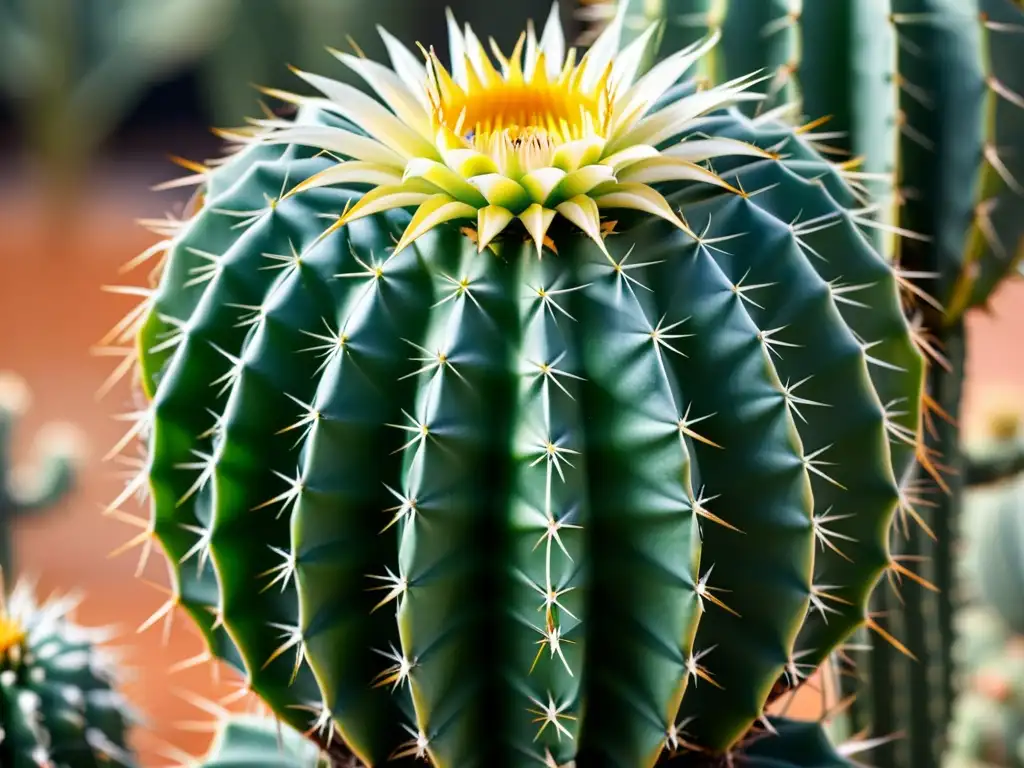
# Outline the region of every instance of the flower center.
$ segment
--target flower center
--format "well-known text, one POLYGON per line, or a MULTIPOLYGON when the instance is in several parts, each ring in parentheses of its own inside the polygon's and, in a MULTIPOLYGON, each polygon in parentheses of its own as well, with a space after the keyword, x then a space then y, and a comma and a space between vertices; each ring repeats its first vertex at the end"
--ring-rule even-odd
POLYGON ((25 632, 19 622, 4 613, 0 610, 0 659, 8 655, 11 650, 21 645, 25 638, 25 632))

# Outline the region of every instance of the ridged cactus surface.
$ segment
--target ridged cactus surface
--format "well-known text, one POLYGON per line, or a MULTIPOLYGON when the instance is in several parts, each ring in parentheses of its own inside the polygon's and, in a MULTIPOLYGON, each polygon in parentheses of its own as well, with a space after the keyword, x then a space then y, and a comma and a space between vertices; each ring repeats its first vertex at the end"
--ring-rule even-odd
POLYGON ((71 599, 52 599, 38 606, 26 582, 20 582, 5 600, 0 600, 0 765, 9 768, 133 768, 137 765, 125 739, 135 718, 117 690, 113 656, 101 646, 109 639, 107 632, 79 627, 69 620, 67 613, 75 605, 71 599))
POLYGON ((332 766, 322 761, 319 748, 291 729, 272 719, 255 716, 235 715, 226 718, 220 723, 212 745, 207 755, 193 764, 197 768, 357 768, 357 764, 332 766))
POLYGON ((1013 0, 636 0, 618 0, 628 10, 627 31, 636 36, 654 20, 665 23, 662 51, 667 54, 715 29, 722 33, 722 45, 707 59, 701 73, 716 83, 761 69, 772 75, 768 99, 750 108, 761 114, 776 108, 797 121, 828 120, 813 132, 836 161, 850 161, 869 195, 862 200, 862 213, 887 228, 876 231, 876 242, 886 255, 913 271, 939 274, 920 279, 920 287, 943 303, 946 321, 952 322, 972 306, 983 305, 1001 281, 1016 273, 1024 248, 1024 95, 1024 8, 1013 0))
MULTIPOLYGON (((645 165, 623 172, 593 137, 546 155, 550 135, 498 127, 505 180, 471 175, 498 161, 446 148, 444 169, 411 160, 396 186, 365 181, 395 174, 359 156, 387 157, 366 136, 402 135, 377 106, 362 105, 366 135, 352 117, 357 98, 332 81, 306 77, 328 97, 303 104, 293 121, 270 121, 225 162, 207 170, 196 209, 170 233, 157 284, 138 315, 139 375, 148 403, 133 429, 148 449, 145 467, 114 506, 147 487, 154 535, 172 563, 175 605, 184 607, 201 628, 214 655, 233 664, 278 717, 329 746, 344 744, 368 766, 421 758, 437 766, 646 766, 742 759, 756 765, 845 765, 816 726, 771 725, 765 707, 798 685, 868 619, 867 598, 891 562, 886 538, 919 435, 923 361, 902 311, 898 276, 871 244, 844 175, 790 127, 723 108, 732 98, 683 86, 664 94, 645 126, 650 145, 623 131, 607 142, 645 165), (714 159, 714 174, 694 160, 676 177, 653 162, 671 144, 688 157, 714 159), (537 157, 581 166, 522 171, 537 157), (455 166, 494 198, 484 206, 455 166)), ((517 88, 521 62, 540 79, 536 38, 501 68, 517 88)), ((353 58, 387 101, 410 114, 392 79, 353 58)), ((591 48, 612 63, 614 37, 591 48)), ((542 50, 556 55, 559 39, 547 27, 542 50)), ((653 71, 672 85, 687 69, 653 71)), ((618 54, 627 70, 644 47, 618 54)), ((392 49, 398 70, 413 66, 392 49)))

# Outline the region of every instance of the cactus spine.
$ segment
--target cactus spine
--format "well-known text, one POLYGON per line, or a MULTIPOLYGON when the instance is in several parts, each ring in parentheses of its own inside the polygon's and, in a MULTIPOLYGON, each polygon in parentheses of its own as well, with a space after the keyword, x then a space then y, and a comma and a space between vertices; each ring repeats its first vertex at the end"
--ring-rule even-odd
POLYGON ((771 720, 765 707, 792 691, 859 628, 879 628, 868 612, 869 595, 886 571, 911 572, 889 555, 887 533, 918 450, 925 362, 903 308, 902 277, 876 250, 844 169, 828 162, 801 133, 772 118, 752 119, 729 105, 749 100, 749 78, 709 91, 675 84, 714 48, 714 35, 644 74, 654 28, 620 52, 621 14, 581 60, 568 53, 554 12, 538 40, 532 28, 495 68, 472 31, 451 21, 452 73, 432 55, 423 66, 397 40, 384 35, 395 70, 337 53, 379 93, 378 102, 334 80, 300 72, 324 97, 273 94, 300 107, 295 119, 260 121, 253 131, 226 134, 241 146, 228 160, 204 170, 202 191, 186 221, 168 223, 155 287, 119 338, 140 350, 136 375, 149 403, 132 430, 149 452, 145 465, 111 509, 147 490, 151 534, 169 555, 174 590, 167 609, 182 606, 201 628, 213 655, 234 665, 278 718, 318 739, 336 763, 353 753, 367 765, 422 759, 436 766, 697 765, 734 759, 765 766, 845 765, 818 727, 771 720))

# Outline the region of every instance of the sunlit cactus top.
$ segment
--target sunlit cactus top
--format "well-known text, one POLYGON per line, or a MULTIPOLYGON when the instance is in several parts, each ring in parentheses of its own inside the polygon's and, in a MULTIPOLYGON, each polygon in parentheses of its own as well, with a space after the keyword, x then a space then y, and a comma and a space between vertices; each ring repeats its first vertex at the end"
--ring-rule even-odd
POLYGON ((396 253, 439 224, 456 220, 475 220, 480 251, 518 218, 541 254, 549 225, 560 215, 581 229, 602 248, 600 210, 633 209, 664 218, 687 232, 689 227, 651 184, 690 180, 729 186, 698 162, 725 155, 769 156, 764 150, 728 139, 687 141, 660 151, 657 146, 688 131, 694 119, 729 102, 762 98, 744 90, 759 80, 745 76, 708 91, 698 91, 650 115, 653 106, 717 40, 717 35, 672 55, 656 67, 640 76, 642 57, 655 38, 656 24, 620 52, 621 12, 582 57, 567 47, 555 4, 539 40, 531 24, 507 57, 490 41, 495 63, 468 24, 462 31, 449 11, 450 73, 432 50, 422 49, 425 62, 381 28, 394 69, 361 57, 337 51, 333 53, 371 86, 384 104, 339 81, 300 71, 296 73, 327 97, 315 99, 275 90, 269 93, 290 102, 314 104, 339 115, 365 131, 366 137, 341 128, 303 127, 269 121, 273 131, 264 140, 277 143, 304 143, 349 157, 296 187, 292 194, 314 187, 346 183, 367 183, 376 187, 340 216, 337 226, 387 209, 418 206, 396 249, 396 253))

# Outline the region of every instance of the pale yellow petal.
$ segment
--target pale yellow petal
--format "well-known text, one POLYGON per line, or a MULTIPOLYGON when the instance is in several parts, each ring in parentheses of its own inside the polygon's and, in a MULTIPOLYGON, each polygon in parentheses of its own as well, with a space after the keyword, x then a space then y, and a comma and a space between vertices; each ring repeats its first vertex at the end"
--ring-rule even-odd
POLYGON ((642 65, 649 55, 658 44, 660 36, 656 35, 660 25, 656 23, 651 25, 637 38, 614 56, 610 80, 610 85, 613 91, 623 92, 632 86, 642 65))
POLYGON ((615 175, 610 167, 603 165, 592 165, 581 168, 566 175, 557 185, 548 199, 548 204, 552 205, 560 201, 588 194, 597 187, 602 184, 615 181, 615 175))
POLYGON ((402 183, 402 173, 393 168, 377 164, 357 161, 345 161, 332 166, 306 179, 287 193, 286 198, 311 189, 351 183, 362 183, 376 186, 393 185, 398 185, 402 183))
POLYGON ((323 126, 296 126, 277 129, 261 138, 262 143, 273 144, 295 144, 314 147, 345 157, 387 166, 400 170, 404 167, 406 161, 403 157, 376 140, 338 128, 323 126))
POLYGON ((518 217, 535 243, 538 257, 542 254, 544 239, 550 226, 556 215, 556 211, 545 208, 539 204, 534 203, 521 213, 518 217))
POLYGON ((419 205, 436 193, 436 188, 420 180, 414 179, 398 184, 377 187, 363 195, 353 206, 346 211, 339 221, 339 225, 370 215, 393 209, 419 205))
POLYGON ((596 243, 604 254, 608 255, 600 230, 600 216, 598 208, 594 200, 587 196, 581 195, 565 201, 556 206, 556 211, 579 228, 596 243))
POLYGON ((617 174, 620 183, 635 183, 647 185, 671 181, 691 181, 710 184, 722 187, 736 193, 741 192, 709 170, 688 161, 672 157, 660 156, 638 161, 617 174))
POLYGON ((685 140, 666 149, 660 153, 665 156, 682 159, 692 162, 700 162, 718 157, 733 156, 748 156, 774 159, 775 155, 754 145, 734 139, 726 138, 712 138, 710 139, 693 139, 685 140))
POLYGON ((461 149, 441 150, 446 165, 465 179, 486 174, 500 174, 500 168, 490 156, 473 149, 461 149))
POLYGON ((599 136, 591 136, 567 142, 559 146, 555 151, 552 157, 551 165, 564 171, 571 172, 583 166, 598 162, 604 150, 604 139, 599 136))
POLYGON ((344 117, 362 128, 369 134, 405 158, 417 157, 440 158, 434 144, 405 124, 375 99, 353 87, 335 80, 299 70, 293 70, 304 80, 328 97, 331 103, 331 110, 344 117))
POLYGON ((494 87, 502 83, 502 77, 494 66, 481 43, 469 25, 467 24, 464 31, 464 37, 466 49, 466 54, 479 78, 486 87, 494 87))
POLYGON ((449 45, 449 58, 452 70, 451 71, 453 79, 465 90, 468 86, 466 66, 467 55, 465 39, 450 7, 445 10, 449 45))
POLYGON ((504 230, 515 217, 509 210, 499 206, 490 205, 477 210, 477 240, 478 252, 482 252, 493 239, 504 230))
POLYGON ((422 202, 417 209, 394 250, 392 256, 397 254, 420 237, 436 227, 450 221, 475 217, 477 211, 474 207, 458 201, 444 194, 437 194, 422 202))
POLYGON ((554 189, 568 175, 562 169, 550 168, 540 168, 523 175, 520 180, 520 184, 529 194, 532 201, 544 204, 554 189))
POLYGON ((404 173, 404 179, 421 178, 429 182, 445 193, 458 200, 476 206, 483 206, 488 202, 477 188, 472 185, 445 164, 422 158, 415 158, 409 162, 404 173))
POLYGON ((762 94, 744 92, 745 89, 771 76, 757 78, 746 76, 709 90, 694 93, 642 119, 631 129, 619 134, 614 134, 608 145, 608 150, 613 151, 635 144, 646 144, 654 146, 682 133, 693 119, 705 113, 734 102, 764 99, 762 94))
POLYGON ((580 84, 583 91, 588 92, 595 87, 608 68, 612 63, 613 57, 619 52, 624 19, 629 2, 620 2, 614 17, 590 47, 581 62, 581 77, 580 84))
POLYGON ((361 77, 372 88, 403 123, 417 131, 420 135, 429 140, 433 133, 430 117, 423 105, 409 90, 395 72, 382 65, 367 58, 360 58, 347 53, 331 49, 332 54, 361 77))
POLYGON ((665 219, 690 235, 695 237, 690 229, 674 211, 662 195, 655 190, 643 184, 623 183, 593 199, 599 208, 621 208, 637 210, 665 219))
POLYGON ((559 5, 557 0, 553 4, 542 33, 539 45, 544 55, 548 76, 555 79, 564 66, 566 54, 566 43, 561 22, 559 5))
POLYGON ((633 86, 623 93, 616 94, 613 113, 613 118, 616 129, 621 129, 624 120, 627 124, 638 119, 701 58, 720 41, 721 30, 716 26, 707 38, 700 40, 668 57, 654 66, 636 82, 633 86))
POLYGON ((531 198, 527 191, 518 183, 500 174, 485 174, 471 178, 467 181, 478 189, 490 204, 507 208, 514 211, 521 210, 530 204, 531 198))
POLYGON ((427 73, 422 61, 417 57, 402 43, 378 24, 377 29, 383 41, 392 64, 393 69, 409 90, 425 108, 429 108, 429 101, 426 96, 427 73))
POLYGON ((638 144, 621 150, 610 155, 602 160, 601 163, 610 167, 617 173, 632 164, 646 159, 659 156, 659 151, 653 147, 643 144, 638 144))
POLYGON ((524 56, 523 73, 524 77, 528 82, 532 79, 537 68, 538 58, 541 53, 532 18, 527 20, 526 41, 524 56))

